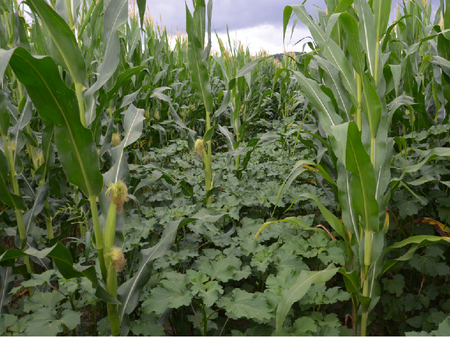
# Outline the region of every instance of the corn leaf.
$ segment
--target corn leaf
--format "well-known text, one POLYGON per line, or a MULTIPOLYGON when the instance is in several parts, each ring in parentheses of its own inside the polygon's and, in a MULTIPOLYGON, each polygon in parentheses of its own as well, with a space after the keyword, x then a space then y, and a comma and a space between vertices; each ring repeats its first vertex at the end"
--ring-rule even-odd
POLYGON ((26 256, 34 257, 42 260, 45 257, 51 258, 63 277, 67 279, 85 277, 89 279, 96 290, 96 295, 98 298, 110 303, 121 304, 114 297, 107 292, 100 283, 97 277, 96 271, 94 266, 84 267, 79 267, 81 266, 74 267, 71 254, 67 248, 61 243, 58 243, 51 247, 40 250, 33 248, 28 248, 25 252, 13 249, 9 249, 0 256, 0 262, 17 259, 26 256))
POLYGON ((103 60, 97 69, 98 74, 97 81, 85 92, 85 97, 87 105, 86 120, 87 125, 89 125, 95 120, 95 103, 94 94, 109 80, 116 70, 120 59, 120 47, 118 30, 128 19, 128 0, 116 0, 114 1, 110 1, 105 11, 104 18, 102 43, 106 46, 103 55, 103 60))
POLYGON ((363 72, 364 62, 363 55, 361 52, 361 48, 360 41, 359 37, 358 24, 353 16, 348 13, 343 13, 339 15, 339 21, 344 29, 345 34, 346 38, 346 44, 347 50, 351 56, 352 63, 353 67, 357 73, 361 76, 363 72))
POLYGON ((146 0, 137 0, 137 3, 139 12, 140 24, 142 28, 143 26, 144 17, 145 13, 146 5, 146 0))
POLYGON ((376 138, 380 121, 381 120, 382 110, 381 102, 376 90, 365 73, 362 78, 363 90, 362 109, 368 121, 372 138, 376 138))
MULTIPOLYGON (((0 266, 0 314, 5 313, 8 311, 7 305, 10 301, 12 297, 9 293, 14 285, 15 278, 13 272, 12 267, 4 267, 0 266)), ((6 334, 6 328, 4 332, 0 330, 2 334, 6 334)))
POLYGON ((351 234, 355 236, 358 243, 360 242, 359 223, 358 225, 357 214, 352 205, 352 196, 350 190, 350 179, 351 173, 347 171, 342 163, 338 161, 337 165, 338 173, 337 185, 338 187, 338 198, 340 203, 342 215, 342 219, 345 226, 350 232, 351 234))
MULTIPOLYGON (((143 288, 149 280, 151 273, 151 266, 150 262, 162 256, 171 246, 175 238, 180 221, 175 221, 168 223, 159 242, 153 247, 141 250, 139 259, 140 263, 138 269, 133 277, 121 285, 117 291, 120 300, 122 304, 119 309, 120 319, 123 321, 125 314, 130 314, 136 307, 139 301, 141 292, 143 288)), ((125 334, 123 330, 121 334, 125 334)))
POLYGON ((78 186, 87 196, 98 196, 102 189, 103 181, 99 169, 97 150, 90 131, 82 126, 80 119, 75 93, 66 86, 61 80, 57 66, 50 57, 36 59, 22 48, 16 48, 11 58, 10 64, 18 78, 25 86, 32 101, 42 118, 55 124, 55 142, 61 162, 70 182, 78 186))
POLYGON ((111 182, 116 183, 123 177, 128 174, 128 168, 127 157, 124 148, 137 141, 142 134, 144 117, 144 109, 137 109, 132 103, 129 108, 123 113, 124 117, 124 137, 119 145, 112 149, 113 165, 111 169, 105 174, 105 178, 111 182))
POLYGON ((360 42, 365 52, 369 68, 370 73, 375 79, 375 53, 376 43, 377 43, 374 29, 373 14, 371 8, 366 0, 356 0, 355 5, 359 15, 360 19, 359 26, 359 30, 360 42))
POLYGON ((197 32, 198 27, 194 22, 194 20, 187 6, 186 7, 186 28, 188 35, 188 50, 189 70, 192 77, 192 81, 197 91, 199 97, 203 102, 207 114, 212 113, 213 107, 213 101, 211 91, 211 86, 209 81, 209 77, 205 62, 202 40, 199 40, 205 35, 198 31, 197 32))
POLYGON ((293 10, 301 22, 309 29, 314 39, 315 43, 317 43, 321 49, 325 49, 326 45, 326 35, 322 28, 314 22, 312 18, 307 12, 303 5, 294 5, 290 6, 286 6, 283 13, 283 38, 285 38, 285 32, 293 10))
POLYGON ((353 173, 350 182, 350 189, 352 197, 352 206, 361 217, 363 226, 374 232, 378 232, 380 227, 378 217, 379 207, 375 197, 376 186, 375 173, 369 156, 365 150, 360 137, 360 133, 355 122, 350 122, 348 125, 348 131, 346 153, 346 169, 353 173))
POLYGON ((43 0, 28 0, 27 3, 31 10, 39 16, 51 36, 53 43, 62 59, 63 64, 60 64, 69 71, 75 83, 85 87, 86 83, 86 67, 85 62, 74 35, 73 33, 65 21, 43 0))
POLYGON ((25 210, 25 206, 21 197, 12 193, 9 188, 8 178, 9 176, 9 168, 8 161, 2 151, 0 151, 0 200, 6 204, 16 209, 25 210))
POLYGON ((376 41, 379 42, 384 34, 385 34, 389 19, 391 11, 391 6, 392 0, 373 0, 372 8, 374 13, 375 28, 376 34, 376 41))
POLYGON ((308 193, 303 193, 298 196, 301 197, 305 197, 311 199, 315 201, 319 209, 326 220, 329 224, 341 237, 345 239, 347 237, 345 231, 344 226, 339 219, 326 208, 319 199, 318 197, 312 194, 308 193))
POLYGON ((293 286, 283 291, 281 299, 276 311, 276 334, 280 335, 283 324, 286 316, 293 304, 301 299, 308 291, 312 284, 319 283, 325 283, 330 279, 338 272, 339 268, 335 268, 331 263, 325 270, 319 271, 308 271, 302 270, 299 275, 293 286))
POLYGON ((0 136, 7 136, 10 125, 10 117, 9 113, 7 109, 7 97, 6 93, 2 90, 0 90, 0 136))
POLYGON ((342 118, 338 115, 336 113, 330 98, 323 93, 316 81, 306 78, 301 72, 293 71, 294 75, 296 79, 299 83, 302 90, 313 105, 318 109, 320 122, 325 131, 330 135, 331 133, 331 126, 332 126, 342 123, 342 118))

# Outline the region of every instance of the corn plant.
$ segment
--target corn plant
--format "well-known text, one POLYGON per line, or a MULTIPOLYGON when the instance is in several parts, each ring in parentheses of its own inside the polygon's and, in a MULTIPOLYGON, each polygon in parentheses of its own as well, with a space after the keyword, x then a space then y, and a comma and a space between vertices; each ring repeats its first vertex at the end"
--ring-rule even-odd
POLYGON ((213 109, 213 98, 211 92, 211 86, 208 73, 209 56, 211 45, 211 23, 212 1, 208 1, 208 10, 206 10, 205 0, 194 1, 194 13, 192 15, 186 5, 186 28, 188 35, 188 50, 189 68, 192 80, 198 95, 201 99, 204 105, 205 111, 205 133, 203 139, 196 140, 195 148, 203 160, 205 175, 206 203, 210 203, 213 197, 208 195, 213 187, 213 175, 211 166, 212 156, 212 144, 211 139, 214 128, 211 128, 211 121, 213 109), (206 17, 208 20, 208 43, 205 49, 205 45, 206 17))
MULTIPOLYGON (((86 64, 73 31, 75 23, 69 5, 67 22, 42 0, 26 3, 36 15, 34 25, 35 33, 44 28, 47 40, 43 39, 38 46, 42 52, 49 51, 52 56, 40 57, 34 56, 28 44, 23 18, 18 20, 16 46, 0 50, 2 56, 1 79, 6 72, 7 87, 18 87, 14 99, 21 103, 19 119, 11 129, 11 115, 12 101, 2 93, 1 106, 1 133, 2 137, 1 168, 1 200, 7 205, 13 207, 16 213, 17 225, 22 253, 12 249, 2 253, 0 260, 5 263, 24 257, 26 267, 25 278, 34 272, 29 258, 50 257, 65 278, 87 277, 95 288, 97 298, 106 302, 110 324, 111 333, 117 335, 129 329, 129 325, 122 323, 134 308, 149 271, 151 261, 165 252, 170 246, 174 238, 179 222, 174 222, 165 233, 160 244, 143 251, 137 275, 130 277, 126 286, 118 289, 117 282, 117 272, 122 270, 124 258, 119 247, 115 245, 117 213, 127 199, 126 187, 120 179, 127 179, 127 164, 124 149, 140 137, 144 119, 143 110, 131 106, 125 114, 124 124, 125 138, 112 150, 103 142, 103 151, 97 149, 104 105, 114 96, 125 76, 119 76, 110 90, 105 85, 118 68, 120 59, 119 28, 127 19, 128 1, 111 2, 105 9, 102 1, 88 9, 84 6, 81 21, 91 12, 98 15, 104 9, 103 32, 106 41, 105 50, 98 67, 99 77, 89 85, 86 74, 86 64), (58 157, 68 181, 74 186, 74 199, 78 202, 80 196, 86 196, 91 207, 91 217, 101 277, 97 277, 94 266, 75 270, 70 252, 53 235, 52 223, 48 211, 48 178, 54 159, 52 140, 56 146, 58 157), (26 127, 33 142, 27 142, 27 149, 33 163, 32 176, 40 183, 32 208, 22 215, 26 209, 17 180, 20 159, 17 154, 25 144, 11 138, 26 127), (36 216, 45 206, 48 237, 54 245, 38 252, 32 247, 27 246, 27 236, 36 216), (29 124, 32 112, 31 101, 39 114, 39 124, 45 124, 40 147, 29 124), (107 151, 112 152, 112 166, 103 179, 99 167, 99 155, 107 151), (105 195, 111 199, 109 207, 103 207, 103 220, 100 220, 97 203, 99 196, 104 205, 105 195), (99 95, 100 106, 96 105, 95 95, 99 95), (66 73, 62 81, 60 70, 66 73), (103 188, 110 183, 109 189, 103 188), (88 90, 82 95, 88 85, 88 90)), ((109 119, 107 139, 112 139, 113 119, 109 119)), ((127 72, 127 77, 143 69, 138 67, 127 72)), ((114 117, 115 106, 111 104, 109 117, 114 117)), ((79 30, 94 32, 86 25, 79 30)), ((85 248, 89 251, 89 234, 85 248)))
MULTIPOLYGON (((387 211, 391 194, 398 185, 398 179, 391 177, 390 166, 393 159, 393 140, 388 134, 392 115, 404 104, 386 94, 395 88, 387 88, 389 81, 384 72, 389 69, 388 54, 383 53, 382 45, 386 32, 392 31, 392 26, 387 29, 391 2, 382 0, 371 3, 358 1, 342 3, 327 1, 327 13, 321 11, 316 23, 302 5, 287 6, 283 13, 284 31, 293 12, 310 30, 319 52, 303 61, 308 67, 299 67, 299 71, 293 71, 293 75, 317 112, 319 121, 326 137, 330 167, 304 160, 299 161, 295 166, 289 181, 313 164, 317 169, 334 188, 340 205, 342 222, 321 204, 318 198, 309 194, 301 196, 314 199, 329 224, 346 243, 348 258, 346 263, 340 271, 344 276, 347 289, 352 295, 354 328, 361 335, 367 335, 368 315, 379 300, 379 277, 397 263, 410 259, 417 249, 434 242, 448 240, 437 236, 414 236, 386 247, 386 235, 389 225, 387 211), (412 246, 405 254, 396 259, 389 259, 389 251, 407 246, 412 246)), ((287 290, 283 295, 287 300, 279 305, 277 313, 277 333, 280 333, 287 307, 300 298, 297 288, 304 282, 300 277, 295 286, 287 290)), ((436 148, 420 156, 419 167, 429 160, 440 156, 449 156, 448 149, 436 148)), ((426 41, 426 36, 419 43, 426 41)))

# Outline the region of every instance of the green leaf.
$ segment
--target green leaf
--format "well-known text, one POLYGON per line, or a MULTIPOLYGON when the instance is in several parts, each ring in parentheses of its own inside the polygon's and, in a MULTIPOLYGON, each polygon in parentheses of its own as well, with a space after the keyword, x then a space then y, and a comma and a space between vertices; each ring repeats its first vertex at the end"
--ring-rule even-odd
POLYGON ((218 299, 220 294, 221 294, 225 293, 221 285, 216 281, 210 281, 205 284, 196 284, 192 286, 191 290, 193 293, 197 293, 197 294, 201 299, 202 297, 203 302, 206 307, 212 307, 218 299))
MULTIPOLYGON (((6 312, 6 305, 10 302, 11 298, 10 292, 13 287, 15 279, 12 267, 4 267, 0 266, 0 313, 6 312)), ((0 320, 0 334, 2 330, 7 328, 5 327, 2 328, 1 324, 2 320, 0 320)))
POLYGON ((74 267, 71 254, 65 246, 60 243, 58 243, 51 247, 40 250, 33 248, 29 248, 24 252, 13 249, 9 249, 0 256, 0 262, 17 259, 28 255, 40 259, 47 257, 51 258, 63 277, 67 279, 85 277, 91 281, 94 288, 96 288, 96 296, 104 301, 115 304, 119 304, 120 302, 107 292, 98 281, 96 271, 94 266, 84 267, 76 266, 74 267))
POLYGON ((75 83, 84 87, 86 84, 86 67, 83 56, 73 33, 65 21, 43 0, 28 0, 26 2, 30 9, 39 16, 47 29, 51 37, 53 42, 62 58, 63 62, 62 66, 68 69, 75 83))
POLYGON ((14 37, 14 45, 16 46, 20 46, 24 48, 28 51, 30 52, 30 46, 27 35, 26 24, 25 18, 20 15, 18 10, 17 9, 14 13, 14 28, 15 32, 14 37))
POLYGON ((395 293, 397 297, 400 297, 403 292, 405 286, 405 282, 404 278, 401 274, 397 274, 391 279, 387 278, 383 278, 382 281, 383 285, 383 289, 388 291, 389 293, 393 294, 395 293))
POLYGON ((9 335, 7 334, 11 332, 8 331, 8 328, 15 324, 17 322, 18 318, 17 316, 9 314, 0 314, 0 334, 5 335, 9 335))
POLYGON ((229 132, 227 128, 220 125, 218 125, 218 128, 221 133, 225 136, 227 143, 227 144, 229 151, 233 151, 234 149, 235 140, 233 134, 230 132, 229 132))
POLYGON ((329 265, 326 270, 318 271, 301 271, 294 285, 288 289, 283 292, 282 297, 277 309, 276 316, 276 334, 280 335, 281 331, 285 318, 293 304, 301 299, 306 294, 310 287, 314 283, 322 283, 326 282, 334 276, 339 269, 334 267, 333 265, 329 265))
POLYGON ((243 317, 247 319, 254 319, 258 321, 268 320, 272 318, 268 304, 264 296, 260 293, 249 293, 243 290, 234 288, 230 295, 223 297, 219 303, 219 305, 224 307, 227 316, 232 319, 237 319, 243 317))
POLYGON ((138 320, 133 320, 130 325, 130 329, 133 335, 156 336, 165 336, 165 331, 163 325, 157 324, 158 316, 154 314, 141 314, 138 320))
POLYGON ((450 272, 450 267, 444 262, 438 262, 442 259, 446 260, 443 255, 443 251, 440 247, 436 246, 427 246, 425 254, 417 255, 419 254, 414 255, 409 262, 409 264, 420 272, 424 274, 432 276, 443 275, 448 275, 450 272), (436 258, 440 255, 440 259, 436 258))
POLYGON ((417 236, 413 236, 404 240, 397 242, 390 246, 386 250, 386 254, 393 249, 396 249, 404 247, 408 245, 412 245, 410 249, 406 253, 399 257, 395 259, 391 260, 387 260, 384 262, 381 274, 382 274, 391 268, 397 263, 401 261, 408 261, 413 257, 416 250, 433 243, 441 242, 445 242, 450 243, 450 238, 446 237, 435 236, 429 235, 419 235, 417 236))
POLYGON ((102 189, 103 181, 99 168, 97 151, 91 131, 83 127, 80 120, 77 101, 74 92, 68 88, 61 80, 58 69, 53 60, 49 57, 37 59, 21 48, 16 48, 11 58, 10 64, 19 79, 25 86, 34 104, 42 118, 55 123, 55 141, 63 168, 70 182, 78 186, 88 196, 98 196, 102 189))
POLYGON ((50 124, 46 126, 42 132, 42 148, 44 160, 44 164, 39 167, 35 175, 36 181, 46 180, 49 170, 53 167, 55 159, 54 150, 52 141, 54 130, 54 124, 50 122, 50 124))
POLYGON ((435 147, 435 148, 422 152, 417 164, 413 165, 409 165, 404 168, 399 178, 397 179, 402 180, 406 173, 410 173, 415 172, 422 168, 424 164, 426 164, 428 161, 436 159, 440 157, 450 157, 450 150, 449 148, 439 147, 435 147))
POLYGON ((211 280, 217 280, 222 282, 226 282, 233 278, 234 271, 240 268, 242 262, 237 257, 233 256, 228 256, 228 257, 220 259, 217 261, 206 261, 201 264, 199 271, 204 273, 209 276, 210 276, 211 280))
POLYGON ((235 78, 237 79, 238 78, 244 76, 252 71, 255 67, 257 65, 262 61, 266 59, 268 57, 263 57, 256 60, 254 60, 245 64, 237 73, 235 78))
POLYGON ((81 322, 81 317, 82 313, 80 312, 76 312, 71 310, 65 309, 67 310, 64 310, 61 316, 60 322, 66 326, 69 330, 72 330, 76 328, 81 322))
POLYGON ((324 51, 324 55, 327 59, 335 68, 339 70, 341 76, 341 80, 344 86, 348 91, 353 102, 357 102, 357 89, 356 82, 353 75, 353 70, 345 54, 339 46, 331 38, 327 40, 326 45, 324 51))
MULTIPOLYGON (((325 76, 325 83, 332 91, 339 107, 345 114, 347 121, 351 119, 350 115, 351 103, 348 93, 342 84, 340 77, 339 72, 330 62, 319 56, 316 56, 316 59, 320 66, 325 71, 328 76, 325 76)), ((356 99, 356 97, 352 97, 352 99, 356 99)))
POLYGON ((8 66, 10 58, 15 50, 16 49, 3 50, 5 49, 0 49, 0 84, 4 85, 3 84, 4 74, 7 66, 8 66))
POLYGON ((65 297, 64 295, 59 292, 55 291, 51 292, 41 292, 39 289, 33 292, 32 296, 26 299, 24 305, 24 312, 30 313, 35 311, 43 307, 46 308, 55 309, 59 304, 65 297))
POLYGON ((203 138, 204 142, 207 142, 211 140, 213 136, 214 132, 214 131, 217 126, 215 126, 211 127, 207 132, 206 131, 203 138))
POLYGON ((295 164, 288 176, 283 183, 279 191, 277 201, 276 200, 276 206, 282 197, 285 190, 288 190, 292 183, 299 175, 308 170, 314 170, 308 167, 309 166, 316 168, 329 183, 334 186, 336 185, 332 178, 324 168, 319 164, 317 164, 310 160, 298 160, 295 164))
POLYGON ((160 285, 152 290, 149 298, 142 303, 141 310, 145 313, 155 312, 157 314, 161 314, 168 308, 177 308, 189 305, 193 296, 188 290, 186 286, 186 275, 180 274, 174 272, 170 274, 170 278, 160 282, 160 285))
POLYGON ((290 18, 293 11, 301 22, 309 29, 313 37, 314 41, 318 44, 321 49, 325 50, 326 39, 326 35, 320 26, 316 24, 308 13, 303 5, 294 5, 290 6, 286 6, 283 13, 283 41, 285 37, 286 28, 290 18))
POLYGON ((146 4, 146 0, 137 0, 138 10, 139 8, 139 13, 140 23, 141 27, 145 27, 143 25, 144 16, 145 14, 146 4))
POLYGON ((298 276, 298 272, 297 272, 292 268, 284 268, 279 271, 277 275, 271 274, 268 277, 266 281, 266 286, 269 291, 281 297, 283 291, 288 288, 292 286, 296 280, 298 276))
POLYGON ((355 5, 360 19, 359 26, 359 30, 360 42, 366 54, 369 70, 372 77, 376 78, 375 69, 375 49, 377 44, 376 37, 376 32, 374 29, 373 14, 371 8, 366 0, 356 0, 355 5))
MULTIPOLYGON (((138 269, 133 277, 119 287, 118 291, 118 297, 122 304, 119 309, 120 318, 122 323, 125 314, 130 314, 136 307, 139 301, 142 290, 148 281, 151 273, 151 269, 150 262, 160 257, 169 250, 175 238, 180 221, 168 222, 159 243, 151 248, 141 250, 139 259, 140 263, 138 269)), ((160 313, 161 313, 168 307, 164 307, 160 313)))
POLYGON ((317 196, 314 195, 309 193, 303 193, 298 196, 301 197, 305 197, 314 200, 319 208, 322 214, 330 225, 339 235, 345 239, 347 236, 343 225, 338 218, 327 209, 320 201, 317 196))
POLYGON ((354 270, 350 272, 346 271, 345 269, 341 267, 338 271, 340 273, 344 276, 344 282, 346 286, 347 291, 352 294, 356 295, 358 294, 359 286, 359 276, 357 270, 354 270))
POLYGON ((422 207, 421 203, 417 200, 415 199, 412 199, 408 200, 402 200, 400 209, 399 210, 399 217, 402 219, 406 219, 410 216, 418 214, 419 211, 422 207))
POLYGON ((439 336, 446 336, 450 335, 450 317, 448 317, 441 323, 440 323, 437 331, 434 330, 434 335, 439 336))
POLYGON ((104 176, 106 180, 116 183, 124 176, 128 175, 128 168, 127 157, 125 152, 125 148, 137 141, 142 134, 143 126, 145 118, 143 109, 137 109, 132 103, 127 110, 122 113, 124 116, 123 121, 124 137, 119 145, 112 149, 113 165, 109 171, 104 176))
POLYGON ((115 1, 110 1, 106 8, 103 20, 103 29, 102 44, 106 46, 104 50, 102 63, 98 67, 96 72, 98 73, 97 81, 86 91, 85 96, 87 107, 86 123, 89 125, 93 122, 96 116, 95 113, 95 102, 94 95, 112 76, 116 70, 120 60, 120 52, 119 29, 128 19, 128 0, 117 0, 115 1))
POLYGON ((37 215, 41 212, 45 205, 47 199, 47 195, 50 187, 49 187, 48 181, 37 188, 34 202, 32 208, 25 213, 23 217, 25 232, 29 233, 30 229, 35 225, 35 220, 37 215))
POLYGON ((295 334, 298 335, 312 335, 318 331, 318 328, 314 320, 310 317, 305 316, 299 318, 294 322, 295 334))
POLYGON ((9 168, 8 161, 2 151, 0 151, 0 199, 6 204, 15 208, 13 209, 26 210, 25 206, 21 197, 14 194, 10 191, 9 184, 9 168))
POLYGON ((326 252, 326 256, 322 254, 318 256, 321 261, 325 264, 329 264, 332 263, 338 265, 345 265, 346 258, 348 258, 348 257, 345 253, 342 248, 338 247, 330 247, 326 252))
POLYGON ((344 12, 353 4, 353 0, 341 0, 336 7, 334 11, 334 13, 339 13, 344 12))
POLYGON ((345 227, 350 233, 356 237, 356 240, 359 244, 360 240, 359 225, 357 218, 358 216, 352 205, 352 198, 350 190, 350 179, 351 173, 347 171, 343 163, 339 161, 337 163, 338 177, 337 181, 338 189, 338 196, 341 207, 342 217, 343 222, 345 227))
POLYGON ((188 59, 189 61, 188 66, 191 76, 193 84, 197 91, 198 96, 202 101, 206 110, 206 114, 211 114, 213 110, 213 100, 211 92, 211 86, 209 81, 209 77, 205 62, 203 47, 204 40, 201 39, 204 37, 204 30, 202 32, 200 27, 196 26, 193 18, 186 4, 186 30, 188 34, 188 59))
POLYGON ((21 288, 26 287, 35 287, 41 285, 50 285, 50 281, 51 277, 55 274, 55 270, 49 270, 39 274, 32 274, 30 280, 27 280, 23 282, 22 281, 21 288))
POLYGON ((51 336, 55 336, 62 332, 63 330, 62 322, 56 318, 55 312, 49 308, 45 307, 39 309, 33 313, 32 317, 29 322, 28 320, 26 332, 24 333, 28 335, 51 336))
POLYGON ((339 301, 346 301, 350 299, 351 298, 351 294, 342 290, 341 288, 337 287, 327 289, 324 293, 325 297, 323 301, 324 304, 331 304, 335 303, 339 301))
POLYGON ((382 112, 382 108, 380 98, 374 87, 366 74, 362 76, 363 90, 363 94, 362 105, 363 111, 368 121, 372 138, 376 138, 381 118, 382 112))
POLYGON ((392 0, 373 0, 372 9, 373 7, 376 36, 377 44, 381 39, 384 34, 385 34, 391 12, 391 6, 392 0))
POLYGON ((2 90, 0 90, 0 136, 7 136, 10 125, 10 115, 7 109, 7 105, 8 97, 6 93, 2 90))
POLYGON ((377 233, 380 229, 379 216, 379 207, 375 198, 376 186, 375 172, 369 156, 365 150, 360 137, 360 133, 355 122, 350 122, 348 125, 348 131, 346 153, 346 169, 353 173, 350 182, 350 189, 352 196, 352 205, 356 212, 361 216, 362 224, 365 228, 377 233))
POLYGON ((299 83, 302 90, 310 101, 312 105, 318 109, 319 113, 319 120, 323 128, 329 135, 331 134, 330 127, 338 125, 342 122, 342 118, 338 115, 336 113, 330 98, 326 95, 322 91, 319 86, 314 80, 308 79, 300 72, 294 71, 294 75, 299 83))
POLYGON ((105 103, 115 97, 120 88, 127 82, 131 80, 131 78, 141 71, 147 67, 143 66, 137 66, 125 70, 118 76, 114 84, 114 87, 108 91, 107 96, 105 103))

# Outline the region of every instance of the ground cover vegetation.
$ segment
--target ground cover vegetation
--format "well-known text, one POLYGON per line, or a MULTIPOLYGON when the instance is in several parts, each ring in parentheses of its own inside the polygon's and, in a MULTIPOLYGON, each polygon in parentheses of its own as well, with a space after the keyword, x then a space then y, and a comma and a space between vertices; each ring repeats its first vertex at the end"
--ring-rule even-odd
POLYGON ((0 334, 7 335, 450 335, 449 159, 450 45, 450 10, 443 0, 435 13, 426 1, 408 1, 398 6, 394 22, 389 22, 391 0, 327 0, 327 8, 309 14, 303 5, 287 6, 281 15, 286 39, 298 20, 311 30, 308 53, 271 57, 266 54, 252 55, 237 42, 219 40, 220 50, 211 51, 211 39, 219 39, 211 29, 213 1, 193 0, 193 12, 186 8, 186 34, 173 34, 151 20, 145 1, 71 0, 27 0, 25 5, 9 0, 0 1, 0 334))

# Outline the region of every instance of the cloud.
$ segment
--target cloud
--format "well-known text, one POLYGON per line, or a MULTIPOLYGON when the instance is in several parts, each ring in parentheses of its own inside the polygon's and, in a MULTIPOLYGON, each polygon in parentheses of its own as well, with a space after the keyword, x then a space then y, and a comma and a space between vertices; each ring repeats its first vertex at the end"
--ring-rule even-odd
MULTIPOLYGON (((227 24, 230 30, 237 30, 265 25, 282 25, 284 7, 292 4, 292 0, 216 0, 213 1, 212 22, 212 27, 218 32, 226 32, 227 24)), ((159 22, 161 14, 162 21, 170 29, 171 27, 185 30, 185 6, 186 2, 192 12, 192 1, 176 0, 167 0, 165 1, 157 1, 147 2, 151 15, 159 22)), ((315 0, 314 5, 325 8, 325 4, 324 0, 315 0)), ((308 11, 312 12, 312 4, 307 3, 306 7, 308 11)))
MULTIPOLYGON (((262 49, 270 53, 279 53, 285 51, 302 51, 303 42, 297 45, 293 46, 299 39, 310 35, 308 30, 301 22, 297 22, 292 40, 288 41, 291 31, 290 26, 286 32, 287 44, 283 46, 283 33, 282 29, 284 8, 296 2, 291 0, 213 0, 212 22, 213 44, 213 49, 218 50, 218 45, 214 35, 215 30, 221 39, 228 44, 226 34, 228 26, 232 40, 239 40, 244 46, 248 46, 252 53, 257 53, 262 49)), ((148 6, 157 23, 165 24, 170 32, 185 31, 186 3, 191 12, 193 11, 192 0, 166 0, 164 1, 148 1, 148 6)), ((318 8, 326 9, 325 0, 310 0, 305 3, 306 11, 315 19, 318 8)), ((392 0, 390 23, 394 18, 394 8, 403 0, 392 0)), ((439 0, 432 0, 433 10, 439 6, 439 0)), ((291 23, 295 20, 291 19, 291 23)))
MULTIPOLYGON (((295 45, 294 44, 299 40, 310 35, 308 29, 301 27, 297 27, 291 40, 290 38, 290 32, 287 33, 285 45, 283 42, 283 29, 281 24, 264 24, 258 26, 232 30, 230 30, 230 38, 232 42, 236 41, 240 41, 244 47, 248 47, 251 53, 255 54, 263 50, 271 54, 293 51, 302 51, 302 43, 295 45)), ((228 47, 228 38, 226 32, 218 32, 219 37, 228 47)), ((213 35, 212 42, 212 50, 219 50, 217 39, 213 35)))

